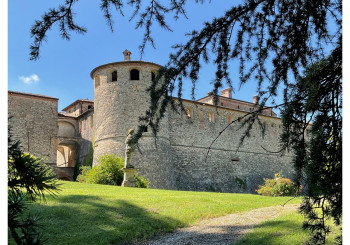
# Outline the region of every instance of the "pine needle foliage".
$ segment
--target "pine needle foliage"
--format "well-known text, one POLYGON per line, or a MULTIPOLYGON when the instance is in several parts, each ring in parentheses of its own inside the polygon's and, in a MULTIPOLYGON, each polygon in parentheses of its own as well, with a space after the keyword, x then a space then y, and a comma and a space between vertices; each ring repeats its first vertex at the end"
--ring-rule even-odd
POLYGON ((312 65, 307 68, 303 77, 299 77, 296 84, 292 88, 289 95, 291 99, 287 105, 285 105, 282 111, 283 129, 281 140, 285 147, 292 149, 295 154, 294 163, 297 175, 297 181, 306 185, 306 191, 304 200, 300 208, 301 213, 305 215, 306 219, 303 225, 304 229, 310 229, 313 233, 312 244, 325 244, 326 240, 326 236, 330 233, 330 228, 326 224, 328 220, 333 220, 336 225, 341 225, 342 211, 342 50, 340 42, 339 45, 328 58, 322 60, 312 65))

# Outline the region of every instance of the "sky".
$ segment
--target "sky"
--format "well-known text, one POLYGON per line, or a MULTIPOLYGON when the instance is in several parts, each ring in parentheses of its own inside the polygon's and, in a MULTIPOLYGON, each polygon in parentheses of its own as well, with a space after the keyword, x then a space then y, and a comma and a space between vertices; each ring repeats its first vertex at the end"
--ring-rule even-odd
MULTIPOLYGON (((131 15, 130 8, 125 9, 124 18, 114 11, 115 32, 111 32, 99 8, 98 1, 79 1, 74 5, 73 12, 75 12, 76 23, 87 28, 88 32, 83 35, 72 33, 70 41, 60 39, 57 24, 47 33, 47 38, 42 47, 39 61, 29 61, 29 47, 32 42, 30 35, 30 28, 36 19, 40 19, 41 15, 50 8, 56 8, 61 1, 49 1, 41 0, 27 1, 8 1, 8 89, 21 92, 40 94, 59 98, 58 107, 59 111, 77 99, 93 99, 93 82, 90 76, 91 70, 98 66, 112 62, 123 61, 123 52, 126 48, 132 52, 131 60, 140 60, 140 52, 138 48, 142 41, 144 29, 135 30, 136 21, 128 21, 131 15)), ((182 17, 176 21, 170 16, 167 18, 173 31, 172 33, 161 28, 155 22, 153 30, 153 36, 155 40, 156 50, 148 45, 141 60, 157 63, 161 65, 166 65, 174 44, 185 43, 187 38, 184 34, 201 27, 205 21, 209 21, 214 17, 219 17, 231 6, 225 1, 216 1, 215 5, 206 1, 202 4, 189 1, 187 12, 188 19, 182 17)), ((200 77, 196 92, 196 99, 204 97, 212 88, 211 82, 214 77, 215 69, 212 65, 205 65, 200 73, 200 77)), ((239 90, 235 90, 234 98, 251 102, 253 97, 256 93, 256 84, 252 82, 239 90)), ((238 84, 238 65, 231 69, 234 86, 238 84)), ((191 88, 189 82, 184 91, 184 98, 190 99, 191 88)))

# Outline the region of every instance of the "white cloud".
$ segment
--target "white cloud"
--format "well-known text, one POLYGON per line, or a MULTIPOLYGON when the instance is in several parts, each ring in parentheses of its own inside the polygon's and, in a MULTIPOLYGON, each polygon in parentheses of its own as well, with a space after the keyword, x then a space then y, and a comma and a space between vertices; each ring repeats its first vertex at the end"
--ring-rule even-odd
POLYGON ((33 74, 27 77, 23 76, 21 76, 19 78, 20 80, 27 84, 37 83, 40 80, 38 76, 39 75, 33 74))

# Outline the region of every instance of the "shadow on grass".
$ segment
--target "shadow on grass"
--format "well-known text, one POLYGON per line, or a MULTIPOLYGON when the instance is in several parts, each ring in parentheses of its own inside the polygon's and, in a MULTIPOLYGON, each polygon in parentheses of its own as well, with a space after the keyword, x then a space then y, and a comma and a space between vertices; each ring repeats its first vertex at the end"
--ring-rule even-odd
POLYGON ((290 220, 285 221, 277 220, 273 220, 271 221, 267 221, 254 227, 255 229, 249 233, 236 243, 233 244, 238 245, 246 244, 253 245, 270 245, 293 244, 304 244, 308 237, 308 233, 302 229, 302 223, 290 220))
POLYGON ((31 211, 40 213, 45 235, 48 239, 47 244, 123 244, 135 240, 143 240, 148 239, 161 232, 168 232, 178 227, 185 226, 179 221, 147 210, 124 200, 114 200, 102 199, 97 196, 77 195, 71 195, 67 196, 61 196, 56 199, 54 203, 49 205, 41 204, 33 204, 30 208, 31 211))

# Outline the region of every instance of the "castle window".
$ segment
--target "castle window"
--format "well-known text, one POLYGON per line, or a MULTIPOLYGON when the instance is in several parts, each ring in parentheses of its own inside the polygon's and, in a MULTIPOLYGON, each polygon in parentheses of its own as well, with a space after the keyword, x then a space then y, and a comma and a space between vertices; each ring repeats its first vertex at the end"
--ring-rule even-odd
POLYGON ((99 75, 96 75, 95 78, 95 88, 97 88, 100 84, 100 79, 99 75))
POLYGON ((113 71, 112 74, 112 82, 118 81, 117 80, 117 71, 113 71))
POLYGON ((152 82, 155 78, 155 73, 153 72, 151 72, 151 76, 152 82))
POLYGON ((214 121, 214 117, 213 112, 209 112, 209 122, 213 123, 214 121))
POLYGON ((232 115, 229 115, 228 118, 228 123, 230 124, 233 120, 233 119, 232 115))
POLYGON ((130 80, 139 80, 139 70, 136 69, 132 69, 130 72, 130 80))
POLYGON ((187 108, 186 111, 187 117, 190 118, 191 118, 191 108, 187 108))
POLYGON ((92 105, 88 105, 88 109, 92 109, 92 105))

